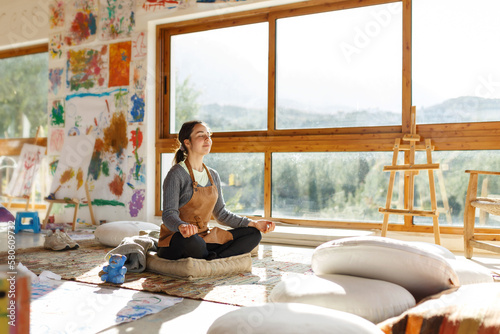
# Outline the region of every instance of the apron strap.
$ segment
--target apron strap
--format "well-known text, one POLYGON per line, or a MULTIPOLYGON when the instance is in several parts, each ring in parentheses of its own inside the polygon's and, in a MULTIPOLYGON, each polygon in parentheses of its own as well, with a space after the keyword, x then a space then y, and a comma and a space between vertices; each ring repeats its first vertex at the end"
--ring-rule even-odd
POLYGON ((190 164, 188 160, 189 159, 185 159, 184 161, 188 169, 190 176, 192 180, 193 187, 195 190, 198 184, 195 180, 191 165, 190 164))

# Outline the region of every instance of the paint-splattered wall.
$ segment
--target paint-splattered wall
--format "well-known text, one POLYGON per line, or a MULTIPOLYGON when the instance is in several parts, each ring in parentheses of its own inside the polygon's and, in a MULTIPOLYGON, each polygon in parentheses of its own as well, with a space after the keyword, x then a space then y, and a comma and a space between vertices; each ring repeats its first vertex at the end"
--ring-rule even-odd
MULTIPOLYGON (((146 176, 146 126, 145 122, 147 69, 147 26, 144 22, 197 6, 208 6, 207 2, 212 3, 207 9, 214 9, 213 2, 225 7, 226 0, 209 1, 203 0, 49 0, 48 11, 50 29, 49 44, 49 116, 48 153, 51 172, 54 176, 62 152, 64 141, 70 136, 89 134, 95 137, 95 145, 88 172, 88 183, 95 214, 97 220, 145 220, 146 176), (138 21, 143 22, 139 28, 138 21)), ((73 212, 62 208, 57 215, 67 215, 73 212)), ((81 210, 82 220, 88 220, 83 213, 87 210, 81 210)), ((155 159, 150 156, 149 163, 155 159)))
POLYGON ((49 118, 48 153, 51 170, 55 173, 64 142, 68 136, 91 135, 96 139, 93 153, 88 172, 88 183, 97 220, 144 219, 145 181, 144 127, 146 68, 146 32, 136 29, 136 16, 142 5, 133 0, 52 0, 49 5, 50 14, 49 61, 49 118))

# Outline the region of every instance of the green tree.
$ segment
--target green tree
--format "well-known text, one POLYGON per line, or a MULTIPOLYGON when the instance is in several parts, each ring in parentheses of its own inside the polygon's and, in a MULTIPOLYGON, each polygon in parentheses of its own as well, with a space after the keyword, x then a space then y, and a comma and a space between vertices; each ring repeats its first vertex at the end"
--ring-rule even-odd
POLYGON ((48 70, 48 53, 39 53, 30 55, 1 59, 0 64, 0 137, 16 138, 23 137, 24 117, 28 120, 30 126, 29 133, 29 137, 34 137, 38 126, 42 125, 46 131, 47 123, 48 70))
POLYGON ((191 82, 189 76, 185 78, 181 83, 179 80, 179 76, 176 76, 175 104, 175 117, 176 131, 180 130, 180 127, 184 122, 192 120, 198 117, 200 106, 197 100, 201 94, 200 90, 196 90, 195 86, 191 82))

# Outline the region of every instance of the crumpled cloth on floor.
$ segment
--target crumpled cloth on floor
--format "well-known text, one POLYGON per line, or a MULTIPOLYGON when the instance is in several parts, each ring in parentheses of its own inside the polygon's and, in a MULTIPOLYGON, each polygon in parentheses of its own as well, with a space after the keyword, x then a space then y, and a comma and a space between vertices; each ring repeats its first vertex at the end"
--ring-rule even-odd
POLYGON ((118 254, 125 255, 127 259, 124 265, 127 269, 128 272, 141 272, 145 271, 146 267, 146 259, 148 251, 157 251, 158 239, 146 235, 141 236, 125 237, 119 245, 115 248, 108 252, 105 258, 108 259, 110 255, 114 254, 118 254))

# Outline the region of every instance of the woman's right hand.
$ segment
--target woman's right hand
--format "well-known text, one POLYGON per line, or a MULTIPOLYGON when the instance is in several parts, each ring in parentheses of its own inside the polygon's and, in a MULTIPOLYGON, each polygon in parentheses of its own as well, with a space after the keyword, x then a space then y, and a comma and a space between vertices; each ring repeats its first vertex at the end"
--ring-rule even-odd
POLYGON ((178 230, 179 228, 179 231, 184 238, 187 238, 198 233, 198 227, 194 225, 190 224, 180 224, 178 230))

